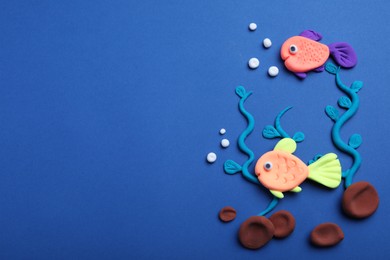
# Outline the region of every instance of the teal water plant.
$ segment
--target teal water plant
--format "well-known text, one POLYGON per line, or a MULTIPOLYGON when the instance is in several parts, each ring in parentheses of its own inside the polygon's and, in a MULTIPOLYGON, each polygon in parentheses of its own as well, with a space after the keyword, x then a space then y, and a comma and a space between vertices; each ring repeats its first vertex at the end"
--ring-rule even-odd
POLYGON ((327 63, 325 67, 326 71, 336 76, 336 84, 339 89, 347 95, 338 98, 338 102, 339 107, 346 110, 343 114, 340 114, 338 110, 333 106, 330 105, 326 106, 325 111, 329 118, 334 121, 331 134, 334 145, 341 151, 346 153, 352 157, 353 161, 352 165, 350 168, 343 171, 342 176, 345 180, 344 186, 347 188, 352 184, 354 175, 358 170, 361 164, 362 160, 360 153, 357 150, 362 143, 362 138, 360 134, 354 134, 350 136, 348 143, 342 140, 340 133, 340 131, 344 124, 355 115, 358 110, 360 101, 358 94, 364 84, 360 81, 354 81, 349 88, 342 82, 339 74, 340 68, 331 63, 327 63))
POLYGON ((342 176, 345 181, 344 183, 345 189, 342 200, 342 207, 345 213, 350 216, 356 218, 365 218, 372 215, 377 209, 379 202, 379 197, 375 188, 369 183, 365 181, 360 181, 353 184, 353 179, 356 173, 360 168, 362 161, 361 155, 357 150, 362 143, 362 137, 358 134, 351 134, 347 144, 341 137, 340 132, 345 123, 355 115, 358 110, 360 101, 358 94, 364 84, 360 81, 355 81, 349 86, 345 85, 340 78, 340 68, 331 63, 327 63, 325 68, 328 73, 335 75, 336 86, 346 95, 339 98, 337 102, 340 108, 345 109, 344 113, 340 114, 338 109, 330 105, 326 106, 325 111, 327 115, 334 123, 331 133, 332 140, 335 146, 341 151, 352 157, 353 161, 351 167, 342 171, 342 176))
MULTIPOLYGON (((232 175, 241 172, 243 177, 248 181, 257 185, 261 185, 258 179, 254 175, 249 172, 249 167, 253 162, 255 158, 252 150, 246 145, 245 141, 248 136, 252 133, 254 129, 255 123, 254 117, 246 109, 244 105, 245 101, 252 95, 252 92, 247 92, 243 86, 238 86, 235 91, 240 98, 239 105, 239 109, 241 113, 246 119, 248 124, 246 128, 240 135, 238 139, 238 145, 241 151, 247 155, 248 159, 241 165, 236 162, 232 160, 227 160, 224 164, 224 171, 228 174, 232 175)), ((274 197, 267 208, 258 215, 263 216, 274 209, 278 203, 278 198, 274 197)))
MULTIPOLYGON (((281 119, 284 114, 293 107, 289 106, 280 112, 275 119, 274 126, 270 125, 266 125, 263 130, 262 133, 264 138, 270 139, 277 138, 290 138, 286 131, 282 128, 281 123, 281 119)), ((293 136, 292 139, 296 142, 298 143, 303 141, 305 137, 304 133, 300 132, 296 132, 293 136)))
POLYGON ((243 177, 252 183, 266 187, 274 197, 265 210, 258 214, 258 216, 264 216, 276 207, 280 199, 284 198, 284 192, 301 192, 300 184, 308 178, 330 188, 337 188, 341 181, 341 166, 336 154, 330 153, 323 156, 317 156, 310 162, 308 166, 297 157, 293 155, 297 147, 297 142, 303 141, 305 137, 302 132, 295 133, 292 138, 287 133, 282 127, 280 122, 282 116, 292 107, 288 107, 279 113, 275 120, 274 126, 268 125, 264 128, 262 133, 265 138, 281 138, 272 151, 263 154, 257 161, 255 168, 255 174, 249 173, 249 167, 255 159, 253 151, 246 145, 245 140, 252 132, 254 128, 254 118, 245 108, 244 103, 253 92, 247 92, 244 87, 240 86, 236 88, 236 93, 240 98, 239 105, 239 109, 242 114, 247 120, 248 124, 246 129, 242 132, 238 139, 238 145, 241 151, 249 157, 242 165, 232 160, 227 160, 224 164, 224 169, 227 174, 231 174, 242 173, 243 177))

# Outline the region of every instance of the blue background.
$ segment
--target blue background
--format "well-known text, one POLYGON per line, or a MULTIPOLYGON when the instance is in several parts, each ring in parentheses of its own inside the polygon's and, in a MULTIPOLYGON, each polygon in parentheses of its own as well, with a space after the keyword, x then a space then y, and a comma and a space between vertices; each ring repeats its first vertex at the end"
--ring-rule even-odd
POLYGON ((72 1, 0 1, 0 259, 9 259, 267 259, 271 258, 362 259, 369 257, 383 259, 390 254, 389 195, 389 84, 390 30, 388 25, 389 1, 202 1, 72 1), (327 190, 309 181, 304 183, 300 194, 288 194, 276 208, 290 210, 297 220, 295 233, 283 240, 273 240, 264 248, 254 251, 243 249, 236 238, 240 223, 264 209, 272 197, 267 191, 248 182, 239 175, 231 176, 224 174, 222 164, 228 158, 242 163, 247 159, 236 147, 237 137, 247 125, 237 108, 238 98, 233 91, 239 84, 254 92, 245 105, 255 118, 257 127, 246 142, 258 156, 274 147, 276 140, 266 140, 261 135, 263 126, 273 123, 275 116, 287 106, 295 107, 282 118, 282 125, 289 134, 302 130, 306 135, 305 141, 299 144, 296 155, 308 162, 316 153, 337 152, 344 168, 351 165, 351 158, 337 151, 330 139, 331 122, 324 112, 325 105, 336 105, 337 99, 343 95, 336 87, 333 76, 327 73, 310 73, 303 82, 285 70, 279 56, 279 49, 284 40, 306 29, 313 29, 323 34, 323 43, 342 41, 349 42, 356 50, 360 62, 353 70, 342 70, 341 77, 346 84, 361 79, 365 85, 359 93, 361 105, 357 115, 341 130, 344 139, 357 132, 363 136, 363 145, 358 149, 364 161, 354 180, 367 180, 375 186, 381 198, 378 212, 366 220, 356 221, 345 217, 339 208, 343 189, 327 190), (308 241, 309 234, 316 225, 328 221, 338 223, 345 233, 345 240, 335 247, 324 250, 312 247, 308 241), (229 224, 220 223, 216 215, 226 204, 235 207, 238 213, 237 218, 229 224), (225 136, 232 142, 228 149, 221 148, 219 131, 222 127, 227 129, 225 136), (260 67, 253 71, 246 67, 250 57, 260 58, 260 67), (275 78, 268 77, 266 71, 270 65, 279 66, 280 74, 275 78), (204 159, 209 151, 217 152, 218 160, 210 166, 204 159), (270 49, 264 49, 260 44, 266 36, 274 42, 270 49), (247 30, 250 22, 259 24, 255 33, 247 30))

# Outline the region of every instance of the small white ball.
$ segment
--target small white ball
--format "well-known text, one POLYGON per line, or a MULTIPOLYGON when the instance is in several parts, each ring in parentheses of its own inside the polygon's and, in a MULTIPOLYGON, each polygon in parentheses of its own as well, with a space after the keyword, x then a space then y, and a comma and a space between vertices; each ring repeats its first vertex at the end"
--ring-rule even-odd
POLYGON ((257 29, 257 24, 255 23, 250 23, 249 26, 249 30, 254 31, 257 29))
POLYGON ((220 128, 220 134, 223 135, 226 133, 226 129, 222 128, 221 130, 220 128))
POLYGON ((216 161, 217 157, 217 155, 215 153, 211 152, 207 155, 207 161, 210 163, 212 163, 216 161))
POLYGON ((256 58, 251 58, 248 62, 248 64, 249 68, 254 69, 258 68, 260 63, 260 61, 256 58))
POLYGON ((274 77, 278 75, 279 73, 279 69, 275 66, 271 66, 268 70, 268 74, 272 77, 274 77))
POLYGON ((266 48, 268 48, 272 46, 272 43, 270 39, 269 38, 265 38, 263 41, 263 46, 266 48))
POLYGON ((225 148, 227 148, 230 144, 229 140, 227 139, 223 139, 221 142, 221 146, 225 148))

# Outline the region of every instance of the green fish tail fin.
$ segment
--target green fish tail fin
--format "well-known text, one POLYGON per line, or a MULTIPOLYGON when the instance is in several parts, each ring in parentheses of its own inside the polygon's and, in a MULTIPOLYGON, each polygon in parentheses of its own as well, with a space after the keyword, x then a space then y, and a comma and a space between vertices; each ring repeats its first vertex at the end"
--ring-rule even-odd
POLYGON ((334 188, 338 187, 341 181, 341 177, 342 173, 340 162, 337 158, 337 155, 333 153, 328 153, 313 163, 308 166, 309 170, 309 174, 308 178, 325 186, 330 188, 334 188))

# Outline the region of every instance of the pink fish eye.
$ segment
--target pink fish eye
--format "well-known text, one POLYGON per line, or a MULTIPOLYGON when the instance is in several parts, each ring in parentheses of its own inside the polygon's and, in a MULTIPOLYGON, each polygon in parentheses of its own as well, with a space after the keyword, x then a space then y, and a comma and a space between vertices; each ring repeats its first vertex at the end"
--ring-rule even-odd
POLYGON ((289 50, 290 53, 293 54, 297 53, 298 51, 298 47, 295 45, 290 45, 289 50))
POLYGON ((264 168, 266 171, 270 171, 272 168, 272 163, 271 162, 267 162, 264 164, 264 168))

